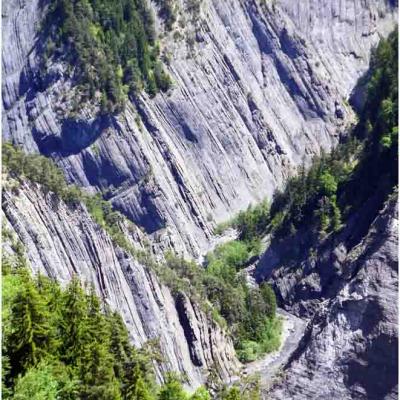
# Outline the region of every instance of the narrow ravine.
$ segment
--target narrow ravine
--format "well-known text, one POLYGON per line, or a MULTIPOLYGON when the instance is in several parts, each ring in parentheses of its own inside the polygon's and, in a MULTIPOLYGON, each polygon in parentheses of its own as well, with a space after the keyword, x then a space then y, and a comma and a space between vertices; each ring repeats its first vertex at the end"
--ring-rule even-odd
POLYGON ((268 390, 272 383, 279 377, 279 373, 297 348, 305 332, 308 321, 299 318, 294 315, 289 313, 282 309, 278 309, 277 313, 282 320, 282 328, 281 345, 278 350, 266 355, 262 359, 246 364, 241 371, 241 376, 233 376, 228 384, 232 384, 239 381, 243 377, 253 375, 259 375, 261 387, 263 392, 268 390))
POLYGON ((299 318, 294 315, 289 313, 282 309, 278 309, 277 312, 283 321, 283 326, 281 340, 281 345, 278 351, 267 354, 263 359, 255 361, 246 365, 244 372, 245 375, 260 374, 260 380, 263 390, 268 389, 281 370, 282 367, 286 364, 290 357, 297 348, 304 334, 308 321, 299 318))
MULTIPOLYGON (((261 359, 245 364, 241 370, 239 376, 233 376, 227 384, 233 384, 239 382, 243 377, 254 376, 259 376, 262 393, 266 393, 277 378, 278 380, 281 371, 297 348, 304 335, 308 323, 308 319, 302 319, 288 312, 281 308, 277 308, 277 316, 282 319, 282 324, 281 343, 279 349, 267 354, 261 359)), ((250 286, 257 285, 254 275, 257 262, 240 271, 245 272, 247 281, 250 286)), ((266 250, 268 238, 264 237, 262 240, 263 253, 266 250)))

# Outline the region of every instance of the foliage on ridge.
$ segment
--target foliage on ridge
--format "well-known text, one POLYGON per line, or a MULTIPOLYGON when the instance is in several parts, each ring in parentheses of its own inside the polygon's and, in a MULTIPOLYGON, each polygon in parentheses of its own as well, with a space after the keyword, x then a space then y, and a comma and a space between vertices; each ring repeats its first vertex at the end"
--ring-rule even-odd
MULTIPOLYGON (((159 59, 160 47, 156 39, 153 14, 145 0, 51 0, 43 27, 46 38, 46 48, 43 61, 45 64, 48 58, 57 57, 68 62, 73 72, 73 76, 80 87, 81 100, 99 100, 102 112, 117 112, 121 110, 129 94, 134 95, 144 89, 153 97, 159 90, 166 91, 170 87, 171 81, 159 59)), ((76 105, 81 102, 76 98, 76 105)))

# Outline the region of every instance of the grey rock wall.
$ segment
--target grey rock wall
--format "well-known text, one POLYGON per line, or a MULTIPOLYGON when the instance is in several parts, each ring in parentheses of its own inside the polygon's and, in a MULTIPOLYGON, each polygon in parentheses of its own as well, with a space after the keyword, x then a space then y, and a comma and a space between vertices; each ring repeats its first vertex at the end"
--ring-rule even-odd
MULTIPOLYGON (((65 66, 49 61, 47 76, 38 67, 42 41, 38 32, 47 0, 7 0, 3 6, 3 138, 21 145, 28 151, 40 151, 55 158, 69 179, 93 191, 104 190, 115 206, 144 228, 159 249, 169 248, 197 258, 208 246, 215 223, 228 219, 234 213, 271 194, 303 159, 309 160, 312 155, 335 144, 353 118, 347 99, 357 80, 367 69, 371 47, 394 26, 395 12, 384 0, 318 0, 239 1, 203 0, 195 24, 187 21, 179 39, 172 33, 165 35, 160 43, 171 62, 168 68, 175 86, 168 94, 158 94, 153 100, 144 94, 118 116, 95 118, 95 105, 83 105, 77 116, 69 113, 73 92, 65 66)), ((183 12, 186 4, 179 2, 183 12)))
MULTIPOLYGON (((391 199, 382 211, 376 216, 367 233, 356 245, 350 246, 348 241, 339 241, 334 245, 320 249, 319 253, 315 260, 298 261, 298 267, 277 266, 270 279, 285 306, 296 314, 311 317, 307 332, 295 353, 284 369, 282 378, 265 397, 269 399, 322 399, 327 398, 344 399, 363 399, 376 400, 397 398, 398 387, 398 214, 397 196, 391 199)), ((357 227, 350 222, 347 229, 355 231, 357 227)))

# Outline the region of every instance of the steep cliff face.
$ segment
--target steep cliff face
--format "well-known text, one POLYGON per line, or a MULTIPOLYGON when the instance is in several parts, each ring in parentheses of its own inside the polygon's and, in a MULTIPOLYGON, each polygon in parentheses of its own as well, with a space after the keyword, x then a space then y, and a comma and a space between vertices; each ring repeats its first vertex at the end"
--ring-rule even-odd
MULTIPOLYGON (((197 257, 207 248, 213 226, 249 204, 269 195, 301 161, 336 143, 340 134, 354 117, 346 101, 357 80, 367 68, 371 47, 394 26, 395 14, 391 4, 382 0, 304 1, 279 0, 272 2, 203 0, 201 10, 191 23, 189 10, 184 28, 177 28, 180 33, 165 33, 162 43, 175 87, 167 94, 159 94, 152 100, 144 93, 118 116, 96 117, 93 106, 83 105, 77 116, 69 113, 73 83, 68 77, 66 66, 53 61, 49 61, 46 75, 39 66, 42 43, 39 29, 46 9, 47 1, 7 0, 3 7, 3 138, 23 146, 28 152, 39 151, 55 158, 69 179, 92 190, 103 190, 118 209, 144 228, 159 248, 172 248, 178 252, 197 257)), ((188 7, 184 0, 178 4, 184 15, 188 7)))
MULTIPOLYGON (((176 371, 187 375, 189 387, 196 387, 203 383, 210 372, 217 373, 222 379, 226 379, 235 372, 239 365, 230 338, 195 304, 184 295, 176 302, 167 287, 163 286, 152 272, 135 260, 122 249, 113 244, 108 234, 93 221, 83 206, 69 207, 51 193, 44 195, 37 185, 24 183, 17 189, 9 189, 7 182, 3 192, 3 220, 6 225, 24 245, 28 262, 35 273, 42 273, 54 278, 63 283, 68 282, 73 276, 77 276, 83 281, 93 284, 98 294, 111 308, 119 311, 124 318, 134 344, 140 346, 150 339, 158 339, 163 360, 156 369, 159 379, 165 371, 176 371)), ((140 246, 140 233, 134 232, 137 246, 140 246)))
POLYGON ((284 368, 284 377, 268 394, 268 398, 314 399, 327 398, 354 399, 393 399, 397 397, 398 346, 397 315, 398 273, 398 221, 397 196, 393 197, 375 218, 364 236, 354 246, 349 239, 349 232, 357 232, 357 220, 350 221, 346 231, 336 240, 317 249, 318 255, 309 257, 295 266, 288 267, 284 260, 276 261, 276 266, 270 278, 284 306, 299 315, 311 317, 308 329, 297 350, 284 368))

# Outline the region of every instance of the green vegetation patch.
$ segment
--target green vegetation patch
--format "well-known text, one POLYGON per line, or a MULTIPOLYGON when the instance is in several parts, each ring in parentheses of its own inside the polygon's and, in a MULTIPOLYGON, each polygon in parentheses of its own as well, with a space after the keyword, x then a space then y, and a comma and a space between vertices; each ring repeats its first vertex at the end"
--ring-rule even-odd
POLYGON ((43 29, 45 30, 47 41, 44 61, 53 56, 61 58, 70 64, 74 77, 80 88, 82 99, 99 99, 102 113, 117 112, 122 109, 128 94, 134 95, 144 89, 153 97, 159 90, 166 91, 170 87, 171 81, 159 59, 160 49, 156 39, 153 16, 146 0, 52 0, 43 29))
MULTIPOLYGON (((14 267, 3 269, 3 388, 3 397, 13 399, 71 399, 76 398, 99 399, 112 399, 133 398, 133 392, 140 390, 152 400, 151 394, 155 386, 150 362, 156 357, 155 347, 138 350, 130 345, 127 330, 119 315, 103 308, 93 290, 85 291, 77 279, 73 279, 66 289, 62 289, 58 283, 42 276, 33 278, 24 265, 12 263, 14 267)), ((6 258, 2 264, 10 263, 6 258)))
POLYGON ((254 246, 256 251, 258 245, 257 241, 266 233, 266 226, 269 221, 269 215, 270 208, 269 201, 265 200, 255 206, 251 205, 246 210, 241 212, 231 220, 220 224, 214 229, 214 233, 218 235, 222 234, 227 228, 234 228, 238 230, 240 240, 250 243, 254 246))
POLYGON ((258 287, 250 287, 240 270, 248 259, 252 250, 246 242, 240 241, 232 241, 218 247, 207 258, 207 266, 204 274, 203 283, 207 297, 214 307, 225 320, 230 328, 239 359, 244 362, 252 361, 267 353, 278 349, 280 344, 281 325, 280 321, 276 316, 276 300, 274 292, 268 284, 263 283, 258 287))
POLYGON ((251 256, 253 249, 244 241, 232 241, 219 246, 212 252, 207 255, 206 267, 202 268, 194 262, 185 260, 170 253, 166 255, 166 264, 156 266, 158 275, 172 290, 176 294, 182 291, 195 298, 205 311, 209 311, 214 320, 224 327, 231 333, 238 357, 243 362, 248 362, 259 358, 266 353, 279 349, 282 326, 280 320, 276 315, 276 300, 274 292, 268 284, 263 283, 258 287, 250 287, 241 270, 251 256))

